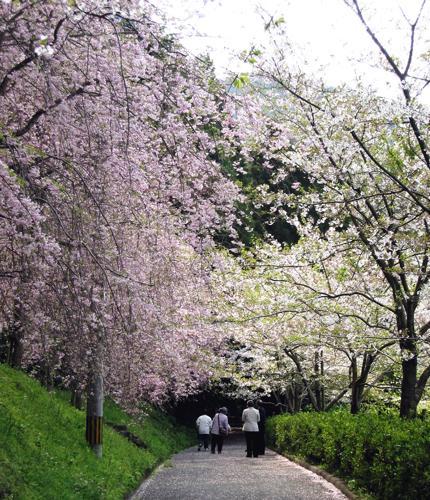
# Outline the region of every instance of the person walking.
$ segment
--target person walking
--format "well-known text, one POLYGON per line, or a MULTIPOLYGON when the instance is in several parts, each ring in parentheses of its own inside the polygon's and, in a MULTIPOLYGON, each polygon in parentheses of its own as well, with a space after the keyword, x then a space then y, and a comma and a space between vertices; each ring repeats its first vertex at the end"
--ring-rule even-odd
POLYGON ((259 426, 258 447, 258 454, 260 455, 264 455, 265 453, 266 442, 265 441, 265 427, 267 416, 266 410, 263 405, 263 403, 260 399, 257 404, 257 408, 260 414, 260 421, 258 425, 259 426))
POLYGON ((247 457, 258 457, 258 444, 259 428, 258 423, 260 420, 260 414, 258 410, 254 407, 254 403, 251 401, 247 401, 247 408, 243 411, 242 416, 242 421, 244 422, 243 429, 245 433, 246 442, 247 448, 247 457))
POLYGON ((210 433, 212 426, 212 419, 208 416, 207 412, 209 411, 205 410, 202 415, 199 416, 196 421, 196 424, 198 436, 198 451, 201 451, 203 445, 204 451, 208 450, 210 433))
POLYGON ((211 438, 211 453, 214 454, 217 447, 218 454, 222 454, 224 439, 228 434, 230 427, 228 422, 227 411, 227 407, 221 407, 215 415, 212 421, 211 438))

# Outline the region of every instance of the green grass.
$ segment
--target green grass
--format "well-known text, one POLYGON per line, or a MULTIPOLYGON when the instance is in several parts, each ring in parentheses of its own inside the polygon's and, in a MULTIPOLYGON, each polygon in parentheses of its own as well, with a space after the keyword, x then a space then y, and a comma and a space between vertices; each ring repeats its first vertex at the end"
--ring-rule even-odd
POLYGON ((140 449, 106 425, 104 431, 104 457, 98 460, 85 442, 85 413, 72 408, 61 394, 47 392, 40 384, 23 373, 0 364, 0 498, 15 499, 121 499, 138 485, 142 477, 150 473, 158 463, 166 459, 173 453, 193 443, 193 435, 182 428, 176 427, 173 421, 161 413, 149 408, 145 411, 146 415, 143 419, 134 420, 113 403, 107 402, 105 406, 106 420, 119 424, 123 423, 147 445, 146 449, 140 449))

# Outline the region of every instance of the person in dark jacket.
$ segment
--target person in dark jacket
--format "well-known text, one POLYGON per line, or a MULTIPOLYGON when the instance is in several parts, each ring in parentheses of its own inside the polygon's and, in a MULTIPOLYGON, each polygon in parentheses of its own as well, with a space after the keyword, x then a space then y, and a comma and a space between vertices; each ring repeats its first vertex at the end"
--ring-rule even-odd
POLYGON ((260 455, 264 455, 265 453, 266 442, 265 439, 265 427, 267 416, 266 410, 263 405, 263 403, 260 399, 257 404, 257 409, 259 410, 260 416, 259 428, 258 443, 258 454, 260 455))

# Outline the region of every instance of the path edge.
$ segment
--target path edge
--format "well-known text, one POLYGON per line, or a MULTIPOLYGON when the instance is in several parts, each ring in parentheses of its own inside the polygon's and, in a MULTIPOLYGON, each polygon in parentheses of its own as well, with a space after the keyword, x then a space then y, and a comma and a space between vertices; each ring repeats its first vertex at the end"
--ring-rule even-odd
POLYGON ((139 500, 140 496, 137 496, 143 494, 151 482, 161 469, 163 469, 171 460, 173 456, 184 451, 195 448, 195 446, 190 446, 173 454, 165 460, 157 465, 157 466, 142 477, 138 486, 132 491, 125 496, 125 500, 139 500))
POLYGON ((306 469, 318 475, 335 486, 339 490, 350 500, 361 500, 361 497, 349 489, 345 482, 341 479, 333 475, 320 467, 310 464, 304 460, 300 458, 281 451, 280 450, 272 449, 277 453, 285 457, 289 460, 306 469))
POLYGON ((132 491, 125 496, 125 500, 138 500, 144 492, 157 473, 164 467, 166 463, 169 459, 161 463, 146 475, 142 477, 138 486, 132 491))

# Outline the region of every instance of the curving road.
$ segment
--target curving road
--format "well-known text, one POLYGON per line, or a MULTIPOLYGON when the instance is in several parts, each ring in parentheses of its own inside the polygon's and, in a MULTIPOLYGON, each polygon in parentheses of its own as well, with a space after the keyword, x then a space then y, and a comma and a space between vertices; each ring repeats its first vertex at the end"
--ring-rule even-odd
POLYGON ((271 450, 267 450, 266 455, 256 458, 245 458, 245 441, 240 435, 227 438, 222 455, 205 452, 197 452, 197 448, 191 448, 174 456, 170 464, 162 466, 148 479, 142 483, 138 490, 130 499, 134 500, 264 500, 346 500, 345 496, 331 484, 312 472, 299 466, 271 450))

